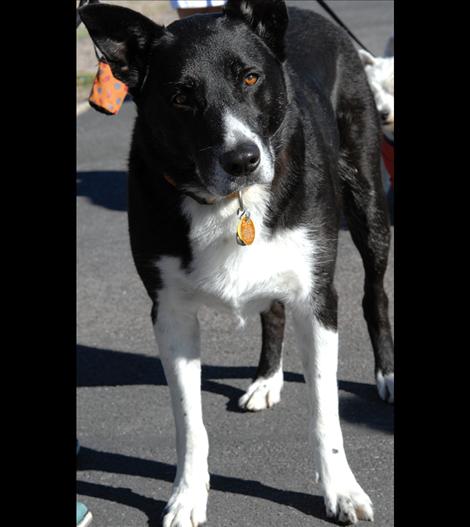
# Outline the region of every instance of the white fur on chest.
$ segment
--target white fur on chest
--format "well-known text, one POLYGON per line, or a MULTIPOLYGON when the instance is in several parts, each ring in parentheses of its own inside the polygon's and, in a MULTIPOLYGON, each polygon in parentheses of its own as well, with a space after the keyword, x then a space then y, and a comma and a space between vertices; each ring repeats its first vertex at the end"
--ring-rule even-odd
POLYGON ((269 193, 262 185, 256 185, 243 192, 244 206, 250 211, 256 230, 256 237, 252 245, 243 247, 236 242, 238 200, 233 199, 214 205, 200 205, 190 198, 185 198, 184 211, 190 222, 190 237, 192 261, 188 270, 182 270, 178 259, 173 257, 162 257, 157 264, 162 273, 164 287, 182 293, 184 297, 214 307, 226 307, 232 309, 241 317, 267 309, 274 298, 289 303, 307 300, 312 288, 314 245, 305 228, 285 229, 271 236, 263 225, 269 193))

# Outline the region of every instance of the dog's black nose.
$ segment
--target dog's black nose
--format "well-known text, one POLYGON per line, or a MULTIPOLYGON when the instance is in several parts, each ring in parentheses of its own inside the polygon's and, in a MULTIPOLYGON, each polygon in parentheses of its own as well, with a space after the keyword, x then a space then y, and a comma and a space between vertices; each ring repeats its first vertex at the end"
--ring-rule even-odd
POLYGON ((260 152, 258 147, 252 143, 244 143, 239 145, 234 149, 224 153, 220 158, 220 162, 225 171, 231 175, 238 176, 251 173, 257 168, 260 162, 260 152))
POLYGON ((382 110, 380 113, 380 117, 383 122, 387 121, 390 114, 391 113, 387 110, 382 110))

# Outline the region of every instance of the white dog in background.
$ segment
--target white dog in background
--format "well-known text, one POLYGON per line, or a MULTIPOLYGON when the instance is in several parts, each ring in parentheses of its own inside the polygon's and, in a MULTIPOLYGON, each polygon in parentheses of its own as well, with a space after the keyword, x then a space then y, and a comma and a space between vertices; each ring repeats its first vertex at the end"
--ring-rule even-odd
POLYGON ((389 139, 393 140, 394 136, 394 37, 392 36, 387 43, 385 50, 384 57, 374 57, 365 50, 359 50, 359 54, 364 65, 367 76, 375 98, 376 103, 381 119, 382 125, 382 129, 389 139))
POLYGON ((394 171, 394 62, 394 38, 392 35, 386 45, 383 57, 374 57, 367 51, 360 49, 359 54, 365 69, 372 91, 374 95, 377 108, 381 119, 382 129, 385 137, 382 143, 381 171, 385 189, 388 195, 393 183, 394 171))

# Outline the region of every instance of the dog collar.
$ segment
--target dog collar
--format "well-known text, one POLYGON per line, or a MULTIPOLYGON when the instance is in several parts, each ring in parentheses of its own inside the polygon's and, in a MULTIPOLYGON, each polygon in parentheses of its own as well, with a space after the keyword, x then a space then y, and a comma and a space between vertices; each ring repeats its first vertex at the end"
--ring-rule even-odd
MULTIPOLYGON (((251 245, 255 238, 255 227, 249 210, 245 207, 242 196, 242 192, 238 191, 230 194, 223 199, 229 199, 238 198, 239 202, 239 207, 237 211, 237 216, 239 220, 237 227, 236 238, 237 243, 242 246, 251 245)), ((178 189, 176 182, 171 177, 166 174, 162 175, 166 181, 177 190, 193 199, 200 204, 205 205, 212 205, 216 203, 215 199, 210 201, 204 199, 189 191, 178 189)))
POLYGON ((172 186, 180 192, 190 197, 200 204, 205 205, 212 205, 216 203, 215 199, 213 200, 206 200, 189 191, 185 190, 178 189, 176 182, 169 176, 166 174, 162 175, 166 181, 172 186))

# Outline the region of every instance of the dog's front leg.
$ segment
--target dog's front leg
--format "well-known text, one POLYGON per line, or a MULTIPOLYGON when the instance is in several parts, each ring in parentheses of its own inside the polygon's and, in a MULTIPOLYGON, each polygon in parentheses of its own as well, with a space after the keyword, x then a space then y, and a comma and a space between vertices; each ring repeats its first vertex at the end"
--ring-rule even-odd
MULTIPOLYGON (((310 306, 302 306, 297 309, 294 316, 298 345, 301 351, 305 377, 308 388, 309 413, 311 421, 309 431, 310 439, 313 447, 316 476, 322 486, 327 516, 338 517, 339 521, 355 523, 359 520, 374 520, 371 500, 357 482, 349 466, 344 449, 339 417, 339 407, 337 382, 338 336, 335 322, 330 321, 337 316, 328 311, 327 316, 318 316, 310 306)), ((330 307, 335 313, 336 295, 332 292, 330 307)))
POLYGON ((154 324, 155 333, 166 377, 170 391, 176 429, 177 457, 177 471, 172 495, 163 513, 163 527, 196 527, 205 523, 209 483, 209 477, 207 460, 208 454, 208 438, 202 417, 201 394, 201 375, 199 329, 196 311, 183 302, 176 302, 163 293, 159 298, 159 305, 154 324))

